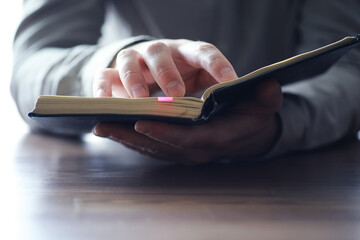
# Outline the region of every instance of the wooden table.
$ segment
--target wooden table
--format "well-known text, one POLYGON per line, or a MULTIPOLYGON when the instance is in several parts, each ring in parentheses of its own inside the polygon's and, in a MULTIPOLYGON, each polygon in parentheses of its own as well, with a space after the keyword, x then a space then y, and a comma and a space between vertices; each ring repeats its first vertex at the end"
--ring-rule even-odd
POLYGON ((360 239, 360 141, 353 139, 317 151, 285 157, 268 163, 246 164, 219 163, 202 166, 191 167, 162 162, 139 155, 112 141, 89 136, 81 140, 61 139, 49 136, 28 133, 18 139, 11 153, 1 164, 1 188, 3 192, 1 205, 2 235, 1 239, 78 239, 152 239, 156 240, 169 239, 227 239, 360 239))

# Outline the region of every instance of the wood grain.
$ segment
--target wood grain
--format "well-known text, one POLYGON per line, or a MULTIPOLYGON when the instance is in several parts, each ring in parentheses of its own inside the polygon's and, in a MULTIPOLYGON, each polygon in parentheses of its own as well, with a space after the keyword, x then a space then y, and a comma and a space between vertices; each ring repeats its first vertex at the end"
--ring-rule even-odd
POLYGON ((83 139, 62 139, 49 136, 30 133, 17 140, 16 150, 1 162, 2 197, 2 220, 6 221, 6 231, 1 235, 8 234, 6 239, 154 239, 286 239, 360 239, 360 142, 355 139, 349 140, 315 151, 290 156, 264 163, 231 163, 227 162, 191 167, 162 162, 142 156, 124 148, 117 143, 89 136, 83 139))

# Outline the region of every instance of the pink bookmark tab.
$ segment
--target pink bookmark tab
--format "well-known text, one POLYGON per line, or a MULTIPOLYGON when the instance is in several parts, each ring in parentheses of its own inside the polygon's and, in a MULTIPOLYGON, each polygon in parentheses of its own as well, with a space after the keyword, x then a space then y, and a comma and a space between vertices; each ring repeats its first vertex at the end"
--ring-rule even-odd
POLYGON ((173 97, 158 97, 158 102, 173 102, 173 97))

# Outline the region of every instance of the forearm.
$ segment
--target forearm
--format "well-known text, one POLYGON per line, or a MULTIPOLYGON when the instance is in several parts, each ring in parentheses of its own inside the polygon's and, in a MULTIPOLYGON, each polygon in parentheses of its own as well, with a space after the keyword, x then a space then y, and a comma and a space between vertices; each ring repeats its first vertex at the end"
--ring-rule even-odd
POLYGON ((347 67, 340 64, 321 77, 289 86, 284 88, 284 101, 279 113, 282 123, 282 132, 281 137, 270 155, 273 156, 287 152, 307 150, 332 143, 342 138, 347 135, 356 133, 360 128, 360 96, 358 92, 360 88, 360 70, 349 66, 347 67))
MULTIPOLYGON (((320 76, 287 86, 283 87, 284 98, 283 105, 279 112, 282 125, 282 131, 278 141, 267 157, 276 156, 289 152, 312 149, 335 142, 347 135, 355 133, 360 129, 360 97, 359 93, 360 85, 360 47, 355 47, 327 72, 320 76)), ((360 9, 360 2, 352 0, 347 0, 341 3, 335 0, 328 0, 325 7, 323 1, 306 1, 303 7, 301 19, 299 23, 299 44, 297 49, 299 53, 305 52, 340 39, 348 35, 357 35, 360 28, 360 19, 358 13, 360 9)))
POLYGON ((120 40, 114 43, 104 46, 97 45, 98 40, 101 35, 100 30, 104 20, 104 10, 103 1, 92 0, 88 1, 44 1, 40 4, 35 1, 24 1, 24 16, 16 35, 14 46, 14 64, 11 91, 20 113, 24 119, 31 127, 36 128, 35 123, 27 117, 27 113, 32 110, 37 98, 41 95, 91 95, 91 83, 97 70, 107 67, 118 51, 132 43, 146 40, 151 38, 143 36, 120 40))

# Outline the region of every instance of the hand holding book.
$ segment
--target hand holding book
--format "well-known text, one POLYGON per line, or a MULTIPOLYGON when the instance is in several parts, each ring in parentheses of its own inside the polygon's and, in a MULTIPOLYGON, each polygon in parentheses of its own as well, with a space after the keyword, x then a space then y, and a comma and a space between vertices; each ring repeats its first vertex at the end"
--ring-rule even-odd
MULTIPOLYGON (((96 135, 110 138, 136 150, 157 158, 162 158, 190 164, 207 162, 214 159, 257 155, 265 152, 278 136, 279 124, 275 114, 280 107, 281 99, 281 87, 275 80, 261 83, 255 94, 251 94, 252 97, 239 103, 227 112, 206 124, 195 126, 182 125, 153 121, 138 121, 135 126, 118 123, 100 123, 93 129, 96 135)), ((94 96, 112 96, 126 98, 148 97, 154 89, 161 89, 167 96, 178 97, 203 91, 214 84, 236 78, 236 73, 231 65, 221 52, 212 45, 206 43, 183 40, 165 40, 141 43, 119 52, 113 65, 114 69, 105 69, 94 79, 94 96)))
POLYGON ((204 124, 198 125, 186 125, 169 123, 157 121, 140 120, 134 125, 119 123, 100 123, 95 127, 94 132, 98 136, 110 138, 123 144, 128 147, 150 156, 166 160, 170 160, 187 164, 193 164, 204 163, 216 159, 256 156, 265 153, 272 145, 277 138, 279 133, 279 122, 276 113, 280 107, 282 99, 281 88, 276 80, 268 80, 259 84, 255 90, 254 94, 249 95, 249 98, 237 104, 220 115, 204 124))
POLYGON ((118 54, 112 65, 112 68, 102 70, 95 78, 93 85, 93 90, 94 96, 100 97, 111 96, 126 98, 135 98, 148 97, 154 91, 161 89, 167 96, 176 97, 202 92, 209 87, 217 83, 234 79, 237 77, 235 72, 229 61, 225 57, 216 47, 208 43, 196 41, 184 40, 174 40, 165 39, 139 43, 122 50, 118 54))

